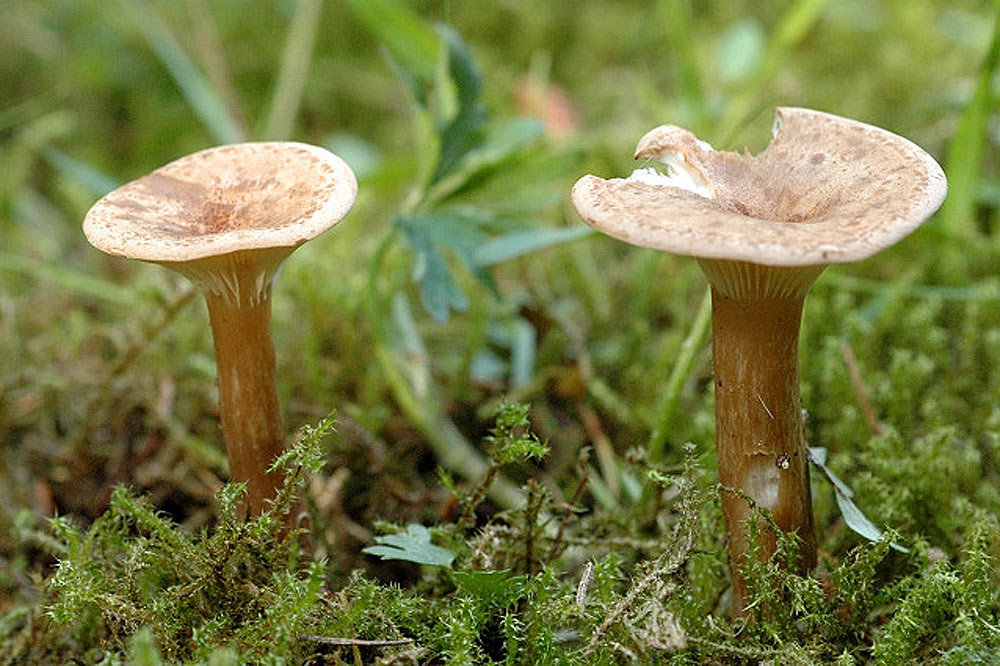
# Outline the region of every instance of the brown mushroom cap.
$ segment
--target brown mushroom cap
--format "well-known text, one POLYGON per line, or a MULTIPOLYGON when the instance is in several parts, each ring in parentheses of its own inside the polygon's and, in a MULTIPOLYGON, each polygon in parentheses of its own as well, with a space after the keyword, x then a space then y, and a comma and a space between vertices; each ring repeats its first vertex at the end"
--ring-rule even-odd
POLYGON ((588 174, 573 187, 572 202, 583 219, 600 231, 632 244, 703 258, 751 262, 770 266, 811 266, 862 260, 894 244, 926 220, 942 204, 947 188, 944 173, 932 157, 911 142, 882 129, 826 113, 800 108, 777 108, 773 141, 758 155, 713 150, 688 131, 674 126, 661 126, 649 132, 639 142, 635 156, 666 162, 681 178, 638 177, 606 180, 588 174))
POLYGON ((351 209, 357 193, 357 179, 344 161, 322 148, 295 142, 264 142, 226 145, 200 151, 174 161, 107 194, 88 211, 82 227, 91 245, 110 254, 168 265, 187 275, 203 288, 216 292, 264 289, 284 259, 293 249, 336 224, 351 209))

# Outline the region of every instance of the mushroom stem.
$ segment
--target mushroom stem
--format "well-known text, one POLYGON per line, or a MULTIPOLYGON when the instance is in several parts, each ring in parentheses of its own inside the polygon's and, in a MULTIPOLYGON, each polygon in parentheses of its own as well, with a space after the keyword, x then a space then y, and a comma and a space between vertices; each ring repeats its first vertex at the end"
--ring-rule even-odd
MULTIPOLYGON (((796 533, 801 540, 798 569, 805 572, 816 562, 816 541, 814 533, 807 457, 805 447, 797 369, 797 348, 804 293, 761 298, 734 298, 713 286, 713 358, 715 381, 716 437, 720 481, 725 486, 741 491, 770 513, 779 530, 796 533)), ((748 521, 756 517, 746 498, 724 491, 722 499, 733 578, 735 615, 742 615, 747 588, 740 572, 750 547, 748 521)), ((776 536, 766 525, 760 531, 760 555, 765 559, 775 552, 776 536)))
POLYGON ((283 481, 281 473, 265 473, 275 459, 283 451, 285 431, 277 394, 275 370, 275 355, 270 332, 270 312, 271 292, 268 287, 254 302, 234 302, 231 298, 209 291, 205 292, 213 334, 218 372, 220 418, 229 461, 231 480, 247 482, 249 512, 258 516, 265 508, 265 501, 274 498, 283 481))

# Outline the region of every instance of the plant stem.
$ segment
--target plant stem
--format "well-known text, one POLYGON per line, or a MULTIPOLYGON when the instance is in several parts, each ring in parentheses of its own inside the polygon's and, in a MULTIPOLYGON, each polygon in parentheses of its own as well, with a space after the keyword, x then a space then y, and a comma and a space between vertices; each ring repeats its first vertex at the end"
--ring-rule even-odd
MULTIPOLYGON (((816 563, 816 548, 798 380, 797 346, 804 295, 747 300, 730 298, 713 288, 713 357, 715 380, 716 436, 720 483, 744 492, 762 508, 771 512, 776 525, 784 532, 796 532, 802 541, 798 568, 806 571, 816 563)), ((746 500, 727 492, 722 497, 733 574, 735 614, 742 615, 747 587, 739 572, 749 548, 748 521, 757 518, 746 500)), ((766 558, 775 552, 775 534, 765 525, 761 525, 761 556, 766 558)))
POLYGON ((648 446, 650 459, 657 462, 662 458, 665 446, 681 392, 690 374, 707 335, 711 318, 712 306, 710 293, 707 289, 698 312, 687 335, 683 341, 658 406, 655 426, 652 432, 648 446))
POLYGON ((269 140, 287 140, 293 133, 296 118, 301 102, 321 14, 322 0, 299 0, 294 17, 289 28, 285 43, 280 71, 268 114, 264 136, 269 140))
MULTIPOLYGON (((389 346, 387 326, 381 312, 381 302, 377 288, 377 280, 384 260, 396 236, 394 229, 382 241, 370 263, 365 308, 372 328, 374 352, 386 382, 399 407, 420 431, 444 468, 474 483, 487 473, 489 466, 477 449, 473 447, 450 419, 431 389, 418 397, 400 371, 389 346)), ((519 507, 524 502, 524 495, 515 485, 498 474, 486 493, 500 506, 507 509, 519 507)))
POLYGON ((282 484, 282 474, 265 472, 284 448, 285 431, 277 394, 275 368, 275 355, 270 332, 270 310, 271 292, 268 288, 258 301, 237 303, 225 297, 206 291, 206 297, 213 334, 218 372, 220 418, 229 461, 231 480, 247 482, 249 511, 251 515, 259 515, 265 508, 265 501, 274 498, 282 484))

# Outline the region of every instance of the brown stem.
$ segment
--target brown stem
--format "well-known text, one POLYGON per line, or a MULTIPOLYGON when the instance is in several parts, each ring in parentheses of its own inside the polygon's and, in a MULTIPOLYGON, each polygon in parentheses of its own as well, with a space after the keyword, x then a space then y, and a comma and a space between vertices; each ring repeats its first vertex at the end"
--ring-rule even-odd
POLYGON ((282 483, 282 474, 264 472, 284 449, 285 431, 276 389, 275 357, 270 330, 270 290, 266 290, 256 302, 237 302, 208 291, 206 297, 213 333, 218 373, 220 418, 229 461, 231 480, 247 482, 250 515, 259 515, 265 507, 265 501, 274 498, 282 483))
MULTIPOLYGON (((797 367, 797 346, 804 295, 749 300, 729 298, 713 287, 713 358, 715 382, 716 436, 720 480, 723 485, 745 492, 762 508, 770 511, 777 526, 784 532, 796 532, 801 540, 799 569, 805 571, 815 565, 816 545, 812 514, 808 464, 805 448, 797 367)), ((740 616, 743 611, 747 585, 739 573, 749 547, 748 520, 755 516, 746 500, 732 493, 723 493, 722 502, 727 529, 734 588, 734 613, 740 616)), ((768 557, 775 552, 775 536, 766 525, 761 525, 761 556, 768 557)))

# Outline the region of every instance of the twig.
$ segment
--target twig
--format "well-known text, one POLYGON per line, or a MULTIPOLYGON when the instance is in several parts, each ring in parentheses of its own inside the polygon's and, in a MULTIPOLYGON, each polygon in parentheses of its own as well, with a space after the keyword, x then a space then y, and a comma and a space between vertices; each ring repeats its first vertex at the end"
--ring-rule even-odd
POLYGON ((593 578, 594 568, 594 560, 588 560, 581 576, 577 589, 575 599, 576 604, 580 611, 584 611, 586 607, 586 603, 589 586, 593 578))
POLYGON ((528 497, 525 512, 525 573, 530 577, 534 572, 535 531, 544 496, 536 479, 530 478, 527 485, 528 497))
POLYGON ((564 537, 564 541, 569 545, 574 545, 589 548, 597 545, 613 547, 619 547, 631 549, 648 551, 660 544, 660 540, 651 538, 647 539, 642 539, 630 537, 612 537, 605 535, 596 535, 585 537, 576 537, 568 536, 564 537))
POLYGON ((589 438, 593 442, 602 474, 609 491, 618 500, 621 493, 621 484, 618 466, 614 450, 610 439, 603 429, 600 418, 594 409, 587 403, 579 400, 577 407, 585 430, 589 438))
POLYGON ((457 526, 462 530, 470 529, 476 524, 475 513, 476 509, 485 497, 486 492, 493 482, 500 469, 500 465, 495 462, 491 462, 486 473, 475 486, 471 494, 462 502, 463 506, 462 514, 457 522, 457 526))
POLYGON ((330 637, 311 635, 304 635, 299 637, 299 640, 314 642, 325 645, 342 646, 381 647, 389 647, 405 645, 414 643, 414 639, 376 640, 371 640, 335 637, 330 637))
POLYGON ((578 458, 578 464, 581 470, 580 480, 561 520, 555 537, 549 550, 548 563, 552 562, 567 548, 563 541, 565 531, 583 493, 589 484, 590 478, 588 462, 590 447, 584 447, 580 452, 578 458))
POLYGON ((714 649, 723 652, 748 658, 757 659, 787 655, 787 651, 774 649, 750 648, 720 643, 688 635, 687 639, 690 643, 714 649))
POLYGON ((600 626, 596 629, 583 653, 585 657, 590 655, 597 647, 599 641, 611 626, 622 620, 629 611, 634 607, 636 599, 657 583, 678 570, 686 560, 693 546, 697 522, 697 511, 691 510, 685 514, 685 521, 677 526, 672 536, 675 547, 664 551, 649 570, 612 609, 600 626))
POLYGON ((875 434, 880 435, 884 434, 884 427, 879 420, 862 379, 856 356, 849 342, 845 337, 841 344, 841 350, 849 375, 852 384, 866 419, 875 434))

